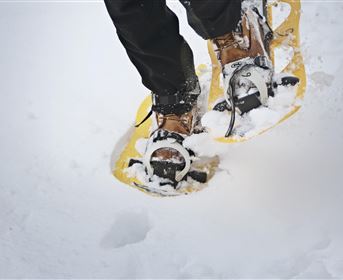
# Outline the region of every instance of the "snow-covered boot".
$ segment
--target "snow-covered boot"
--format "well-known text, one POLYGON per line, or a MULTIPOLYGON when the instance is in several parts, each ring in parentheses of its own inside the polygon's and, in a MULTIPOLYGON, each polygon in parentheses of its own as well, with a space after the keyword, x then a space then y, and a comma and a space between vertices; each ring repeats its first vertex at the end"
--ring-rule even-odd
MULTIPOLYGON (((193 167, 193 162, 195 158, 194 152, 190 149, 184 147, 183 143, 185 139, 195 133, 201 132, 198 102, 198 97, 200 93, 200 87, 197 83, 196 89, 191 92, 177 94, 169 96, 162 96, 153 94, 153 103, 152 110, 155 116, 155 129, 151 134, 147 144, 146 150, 141 163, 145 166, 146 171, 151 179, 154 175, 162 179, 161 184, 170 184, 177 188, 178 182, 185 181, 189 177, 198 182, 203 183, 207 182, 207 173, 193 167)), ((131 161, 130 165, 138 162, 136 161, 131 161)))
MULTIPOLYGON (((249 6, 242 9, 242 18, 235 31, 213 39, 212 41, 216 50, 218 59, 221 63, 225 89, 224 94, 225 100, 218 103, 213 109, 220 111, 228 110, 232 112, 230 125, 225 136, 230 136, 235 122, 235 112, 243 114, 262 105, 267 106, 268 97, 274 95, 274 90, 278 85, 273 81, 274 73, 274 68, 268 53, 269 43, 273 36, 273 32, 266 22, 265 18, 260 14, 257 8, 249 6)), ((294 77, 285 77, 281 84, 296 84, 299 80, 294 77)))
POLYGON ((224 68, 226 65, 248 57, 253 58, 260 56, 264 56, 269 60, 269 56, 266 49, 265 42, 268 38, 270 39, 272 35, 271 30, 266 28, 263 18, 259 15, 257 10, 249 8, 243 11, 242 18, 235 32, 231 32, 219 37, 213 39, 213 43, 217 46, 218 58, 224 68))

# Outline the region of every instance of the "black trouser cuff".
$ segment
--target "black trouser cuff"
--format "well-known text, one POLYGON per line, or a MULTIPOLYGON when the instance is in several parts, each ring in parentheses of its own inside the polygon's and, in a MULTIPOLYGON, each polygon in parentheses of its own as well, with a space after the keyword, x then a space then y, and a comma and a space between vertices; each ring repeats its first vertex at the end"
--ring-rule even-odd
POLYGON ((200 94, 200 86, 198 80, 195 85, 192 89, 187 91, 183 90, 171 95, 162 95, 152 94, 152 104, 153 102, 152 110, 156 112, 160 113, 164 115, 171 114, 181 115, 192 110, 193 106, 195 105, 200 94))

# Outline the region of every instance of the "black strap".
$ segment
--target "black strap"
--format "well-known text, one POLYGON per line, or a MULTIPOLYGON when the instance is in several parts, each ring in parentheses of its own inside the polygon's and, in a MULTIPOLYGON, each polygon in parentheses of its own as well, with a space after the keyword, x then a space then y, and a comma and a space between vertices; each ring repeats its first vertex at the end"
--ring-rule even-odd
POLYGON ((161 106, 173 105, 185 103, 193 103, 196 101, 199 94, 179 93, 171 95, 160 95, 152 94, 153 102, 154 105, 161 106))
MULTIPOLYGON (((169 139, 171 138, 177 140, 175 141, 181 145, 183 145, 183 142, 185 138, 181 135, 177 133, 168 131, 167 130, 159 129, 154 132, 153 138, 153 142, 156 142, 169 139)), ((188 148, 186 148, 190 156, 195 156, 195 155, 194 151, 188 148)))
POLYGON ((157 130, 153 136, 153 142, 155 142, 165 140, 169 138, 175 139, 178 143, 182 145, 183 141, 184 141, 184 137, 181 135, 177 133, 172 132, 161 129, 159 130, 157 130))
POLYGON ((147 121, 147 119, 149 119, 153 112, 152 108, 147 115, 146 115, 142 121, 135 125, 136 128, 140 127, 141 125, 147 121))

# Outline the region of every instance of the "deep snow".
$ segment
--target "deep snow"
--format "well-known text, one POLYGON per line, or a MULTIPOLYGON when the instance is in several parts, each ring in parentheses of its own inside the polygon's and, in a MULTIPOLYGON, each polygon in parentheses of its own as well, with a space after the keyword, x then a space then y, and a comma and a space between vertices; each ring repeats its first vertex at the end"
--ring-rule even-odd
MULTIPOLYGON (((1 179, 0 184, 0 278, 144 278, 230 277, 239 278, 343 278, 342 171, 343 110, 343 87, 340 76, 343 71, 343 3, 338 1, 303 1, 302 30, 302 48, 306 64, 309 84, 302 109, 295 116, 271 131, 248 142, 216 148, 227 152, 227 158, 221 162, 221 169, 205 190, 190 196, 166 199, 157 199, 127 187, 115 180, 110 173, 110 157, 115 143, 131 124, 136 110, 147 91, 141 86, 139 78, 115 35, 113 27, 102 2, 95 1, 71 2, 0 2, 0 128, 1 179)), ((185 22, 183 9, 175 0, 170 5, 181 17, 183 32, 194 49, 197 64, 206 57, 206 44, 192 32, 185 22)))

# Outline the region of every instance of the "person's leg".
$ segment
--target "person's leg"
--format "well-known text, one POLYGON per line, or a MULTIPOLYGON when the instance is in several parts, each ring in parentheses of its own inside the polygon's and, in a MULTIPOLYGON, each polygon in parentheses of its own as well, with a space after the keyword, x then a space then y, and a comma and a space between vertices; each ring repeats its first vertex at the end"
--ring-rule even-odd
POLYGON ((170 180, 176 186, 180 179, 186 178, 186 174, 179 171, 186 168, 187 174, 191 167, 185 164, 190 157, 189 150, 183 147, 184 139, 194 133, 198 120, 197 100, 200 93, 200 87, 195 72, 192 51, 184 39, 179 33, 179 25, 177 17, 166 5, 166 0, 105 0, 106 6, 116 28, 119 38, 126 50, 129 57, 140 73, 144 85, 152 91, 152 108, 155 118, 153 129, 146 147, 142 163, 150 178, 154 175, 170 180))
POLYGON ((188 20, 189 23, 192 27, 199 35, 205 39, 212 39, 223 35, 233 31, 236 29, 238 24, 241 19, 241 5, 242 0, 179 0, 187 10, 188 20))
POLYGON ((119 38, 126 50, 130 59, 136 67, 141 75, 143 84, 157 96, 174 95, 178 95, 184 92, 192 91, 197 85, 197 79, 194 68, 193 55, 191 50, 187 43, 179 33, 179 24, 176 16, 166 5, 165 0, 105 0, 105 4, 115 26, 119 38))

